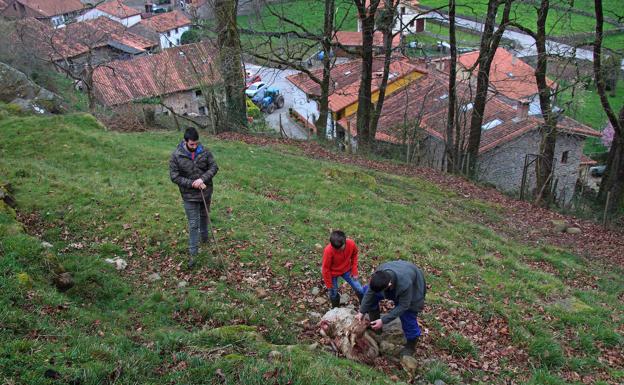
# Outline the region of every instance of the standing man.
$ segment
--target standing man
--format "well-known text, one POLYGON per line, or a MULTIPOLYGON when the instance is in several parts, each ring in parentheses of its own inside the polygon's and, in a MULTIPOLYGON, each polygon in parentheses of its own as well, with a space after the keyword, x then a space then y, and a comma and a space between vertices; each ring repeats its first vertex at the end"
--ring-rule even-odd
POLYGON ((213 189, 212 179, 217 173, 218 167, 210 151, 199 142, 199 135, 195 127, 189 127, 185 130, 184 138, 173 152, 169 163, 170 175, 172 182, 178 185, 182 198, 189 225, 189 268, 193 267, 195 258, 198 253, 198 245, 201 235, 201 243, 209 242, 207 211, 210 210, 211 197, 213 189))
POLYGON ((343 231, 335 230, 330 235, 329 244, 325 247, 322 260, 322 276, 328 290, 332 307, 338 307, 340 304, 340 294, 338 290, 338 278, 341 277, 351 286, 361 301, 363 294, 363 289, 358 280, 358 249, 355 243, 352 239, 348 239, 343 231))
POLYGON ((423 310, 426 291, 426 283, 422 271, 415 265, 409 262, 399 260, 381 264, 371 278, 369 286, 364 288, 365 292, 357 318, 362 321, 365 314, 369 314, 372 329, 378 331, 382 329, 383 325, 389 323, 399 316, 406 340, 406 344, 399 354, 402 356, 414 354, 416 342, 421 334, 417 319, 417 315, 423 310), (386 299, 394 301, 395 307, 380 319, 379 300, 386 299))

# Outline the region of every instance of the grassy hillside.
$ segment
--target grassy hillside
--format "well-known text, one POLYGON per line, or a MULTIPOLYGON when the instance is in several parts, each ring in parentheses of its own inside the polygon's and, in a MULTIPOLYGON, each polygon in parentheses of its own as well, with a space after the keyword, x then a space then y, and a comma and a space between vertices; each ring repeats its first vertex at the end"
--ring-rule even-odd
POLYGON ((318 303, 310 288, 321 285, 319 248, 332 228, 343 228, 360 246, 362 276, 366 279, 379 262, 401 257, 423 266, 430 288, 421 322, 426 333, 418 350, 419 382, 430 383, 439 378, 448 383, 514 383, 551 384, 578 383, 584 378, 603 384, 624 382, 622 321, 624 286, 622 271, 546 245, 538 248, 519 244, 478 221, 503 222, 498 207, 462 197, 424 181, 306 158, 295 146, 254 146, 202 136, 220 164, 212 216, 226 268, 208 251, 201 253, 200 267, 191 272, 184 270, 185 220, 179 194, 167 175, 168 157, 181 135, 173 132, 125 133, 107 132, 88 114, 57 117, 7 117, 0 121, 0 182, 11 182, 28 235, 6 207, 0 212, 0 307, 0 365, 4 382, 31 384, 61 383, 44 375, 57 375, 66 383, 94 384, 111 383, 345 384, 380 384, 394 375, 408 379, 394 364, 373 368, 338 359, 322 349, 308 347, 316 338, 307 321, 310 311, 324 312, 327 305, 318 303), (52 272, 64 269, 74 274, 76 286, 64 293, 57 292, 50 283, 52 272), (103 260, 119 255, 130 263, 125 271, 117 272, 103 260), (271 349, 283 353, 280 359, 267 358, 271 349), (147 276, 157 271, 162 279, 152 282, 147 276), (54 245, 49 250, 40 245, 42 239, 54 245))

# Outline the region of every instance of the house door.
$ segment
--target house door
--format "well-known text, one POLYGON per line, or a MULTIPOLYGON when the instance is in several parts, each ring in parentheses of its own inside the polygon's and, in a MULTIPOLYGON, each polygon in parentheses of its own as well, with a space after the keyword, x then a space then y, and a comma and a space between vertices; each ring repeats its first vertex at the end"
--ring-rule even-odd
POLYGON ((423 32, 425 29, 425 19, 417 19, 416 22, 416 32, 423 32))

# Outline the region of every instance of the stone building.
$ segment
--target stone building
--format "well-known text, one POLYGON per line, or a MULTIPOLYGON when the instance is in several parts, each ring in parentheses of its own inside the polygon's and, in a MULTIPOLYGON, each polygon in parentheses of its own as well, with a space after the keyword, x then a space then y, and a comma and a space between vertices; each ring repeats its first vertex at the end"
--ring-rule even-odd
POLYGON ((184 33, 190 29, 191 25, 191 21, 182 11, 176 10, 175 11, 158 14, 146 19, 141 20, 140 22, 129 28, 130 31, 145 37, 151 40, 155 40, 159 41, 161 50, 181 45, 181 38, 184 33))
POLYGON ((55 28, 64 27, 67 23, 72 21, 86 10, 80 0, 6 0, 6 4, 0 13, 0 16, 10 19, 17 19, 34 18, 55 28))
POLYGON ((16 28, 10 39, 18 47, 31 54, 34 59, 53 64, 60 70, 67 70, 77 76, 89 69, 114 60, 124 60, 147 54, 157 48, 158 43, 133 33, 121 24, 106 17, 99 17, 95 19, 72 23, 63 28, 55 29, 33 18, 24 19, 16 23, 16 28))
POLYGON ((96 19, 100 17, 107 17, 121 24, 126 27, 130 27, 141 21, 141 12, 124 4, 121 0, 111 0, 99 4, 85 12, 85 13, 77 18, 78 21, 90 20, 91 19, 96 19))
MULTIPOLYGON (((97 68, 94 73, 95 96, 103 106, 113 107, 137 102, 152 105, 157 114, 167 114, 174 113, 178 115, 199 116, 206 116, 211 112, 207 93, 212 92, 221 82, 221 76, 213 59, 214 47, 206 43, 195 43, 165 50, 157 54, 136 58, 131 60, 110 62, 107 66, 97 68)), ((216 92, 216 98, 221 97, 216 92)))

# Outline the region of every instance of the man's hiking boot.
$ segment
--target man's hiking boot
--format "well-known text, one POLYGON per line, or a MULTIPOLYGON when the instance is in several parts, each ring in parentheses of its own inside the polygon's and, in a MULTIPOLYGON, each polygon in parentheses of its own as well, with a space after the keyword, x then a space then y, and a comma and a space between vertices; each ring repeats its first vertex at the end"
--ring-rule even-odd
POLYGON ((412 340, 407 340, 404 346, 401 350, 400 353, 400 357, 407 356, 412 356, 415 352, 415 347, 418 340, 419 339, 416 339, 412 340))
MULTIPOLYGON (((373 310, 369 311, 369 317, 371 322, 376 320, 380 319, 381 313, 380 314, 380 309, 375 309, 377 310, 373 310)), ((381 335, 383 331, 383 326, 382 328, 375 330, 373 330, 375 334, 380 335, 381 335)))
POLYGON ((337 297, 330 297, 331 305, 332 308, 335 308, 340 306, 340 295, 335 296, 337 297))

